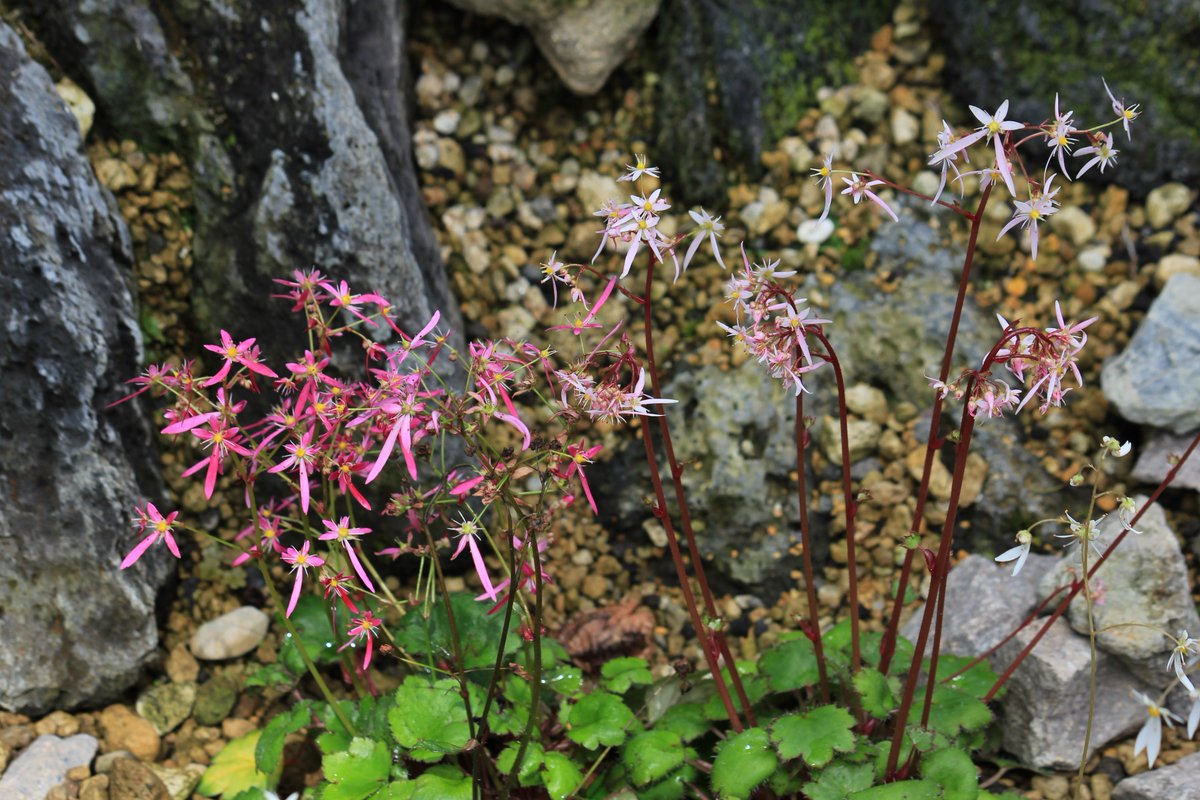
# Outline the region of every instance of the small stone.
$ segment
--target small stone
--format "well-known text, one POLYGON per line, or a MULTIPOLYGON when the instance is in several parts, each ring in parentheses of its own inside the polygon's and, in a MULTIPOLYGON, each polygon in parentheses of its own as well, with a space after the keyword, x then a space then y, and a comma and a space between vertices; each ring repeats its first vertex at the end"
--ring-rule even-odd
POLYGON ((1200 784, 1195 777, 1200 774, 1200 753, 1194 753, 1172 764, 1157 768, 1123 780, 1114 787, 1111 800, 1195 800, 1200 800, 1200 784))
POLYGON ((1169 183, 1151 190, 1146 200, 1146 211, 1147 219, 1155 229, 1163 229, 1167 227, 1178 217, 1186 211, 1195 198, 1194 192, 1182 184, 1178 183, 1169 183))
POLYGON ((894 108, 891 115, 891 126, 893 143, 898 146, 911 144, 917 141, 920 133, 920 122, 913 114, 902 108, 894 108))
POLYGON ((249 720, 232 718, 227 718, 221 722, 221 730, 222 736, 228 740, 234 740, 249 733, 255 729, 255 724, 249 720))
POLYGON ((219 660, 238 657, 254 650, 266 635, 270 618, 256 607, 244 606, 203 624, 194 634, 190 644, 193 655, 202 660, 219 660))
MULTIPOLYGON (((850 463, 856 463, 877 452, 881 428, 879 424, 870 420, 851 419, 847 422, 848 446, 850 463)), ((818 440, 825 455, 831 462, 840 464, 842 460, 841 426, 835 417, 823 417, 821 426, 818 432, 818 440)))
POLYGON ((584 210, 589 213, 600 208, 607 200, 618 199, 625 199, 626 192, 622 192, 620 187, 613 178, 591 171, 585 171, 579 176, 578 181, 574 188, 575 194, 582 205, 584 210))
POLYGON ((879 123, 882 119, 887 110, 889 103, 887 96, 884 92, 864 86, 858 88, 854 95, 852 112, 855 118, 871 124, 879 123))
POLYGON ((79 800, 110 800, 110 796, 109 789, 110 779, 108 775, 95 775, 83 781, 80 787, 79 796, 79 800))
POLYGON ((17 756, 0 777, 0 798, 7 800, 43 800, 51 789, 64 781, 70 769, 88 764, 96 753, 98 743, 95 737, 85 734, 78 734, 67 738, 50 735, 40 736, 17 756))
POLYGON ((889 413, 886 397, 883 391, 867 384, 855 384, 846 390, 846 403, 849 410, 856 415, 876 423, 882 424, 887 421, 889 413))
POLYGON ((182 768, 171 768, 156 764, 148 766, 162 783, 172 800, 188 800, 204 775, 205 767, 196 764, 192 764, 182 768))
POLYGON ((105 187, 114 192, 130 187, 137 186, 139 182, 138 174, 130 165, 119 159, 110 157, 101 160, 94 165, 97 177, 105 187))
POLYGON ((141 694, 136 703, 136 712, 150 722, 160 736, 172 731, 188 717, 192 710, 196 695, 196 685, 190 683, 167 683, 151 687, 141 694))
POLYGON ((1088 272, 1101 272, 1106 266, 1111 253, 1111 247, 1103 244, 1087 248, 1078 253, 1077 260, 1081 268, 1088 272))
POLYGON ((598 600, 604 597, 608 591, 609 579, 594 573, 590 573, 585 577, 582 587, 582 592, 585 596, 594 600, 598 600))
POLYGON ((1051 227, 1056 231, 1063 233, 1077 248, 1090 241, 1095 234, 1097 228, 1096 224, 1086 212, 1077 206, 1070 205, 1062 208, 1054 216, 1051 221, 1051 227))
POLYGON ((105 751, 127 749, 142 761, 151 762, 157 758, 160 750, 160 736, 149 721, 135 714, 124 705, 116 704, 105 709, 100 715, 99 724, 104 733, 105 751))
POLYGON ((1175 274, 1188 274, 1200 276, 1200 258, 1184 254, 1174 253, 1162 257, 1154 271, 1155 283, 1161 287, 1166 284, 1175 274))
POLYGON ((117 761, 123 759, 136 759, 136 756, 128 750, 113 750, 99 755, 95 760, 95 773, 99 775, 106 775, 111 773, 117 761))
POLYGON ((194 718, 198 724, 209 726, 217 725, 229 715, 237 701, 238 693, 238 684, 236 680, 224 675, 219 675, 202 684, 197 689, 194 707, 194 718))
POLYGON ((1070 790, 1070 782, 1065 776, 1059 775, 1054 775, 1042 778, 1034 777, 1033 782, 1034 788, 1040 790, 1045 800, 1064 800, 1068 797, 1070 790))
POLYGON ((64 78, 54 85, 57 92, 75 118, 80 130, 81 138, 86 140, 93 124, 95 112, 95 104, 82 88, 68 78, 64 78))
POLYGON ((165 664, 165 670, 170 680, 177 683, 193 682, 198 678, 200 668, 198 663, 188 650, 186 644, 180 643, 172 647, 165 664))
POLYGON ((827 218, 823 220, 813 219, 804 221, 798 226, 796 234, 798 240, 806 244, 818 245, 828 240, 835 230, 835 223, 827 218))
POLYGON ((439 133, 448 136, 455 133, 461 119, 461 115, 458 111, 451 109, 447 109, 438 113, 434 118, 432 124, 434 129, 439 133))
POLYGON ((79 722, 75 717, 62 711, 54 711, 36 723, 33 728, 38 735, 51 734, 63 737, 71 736, 79 732, 79 722))
POLYGON ((120 759, 115 762, 109 777, 110 781, 109 790, 110 797, 125 800, 173 800, 160 779, 149 767, 131 759, 120 759))

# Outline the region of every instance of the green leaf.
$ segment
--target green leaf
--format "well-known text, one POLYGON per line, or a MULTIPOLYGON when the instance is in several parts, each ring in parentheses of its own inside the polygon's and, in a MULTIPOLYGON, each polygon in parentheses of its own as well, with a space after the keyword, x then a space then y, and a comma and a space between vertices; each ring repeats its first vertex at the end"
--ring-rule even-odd
POLYGON ((447 679, 431 682, 423 676, 409 675, 395 693, 395 703, 387 714, 393 736, 402 747, 409 748, 409 757, 420 762, 435 762, 441 760, 444 755, 461 752, 469 741, 470 734, 466 710, 457 680, 447 679))
POLYGON ((455 766, 446 764, 434 766, 409 783, 413 784, 412 793, 405 800, 472 800, 472 779, 455 766))
MULTIPOLYGON (((770 690, 768 680, 764 677, 757 674, 757 664, 752 662, 737 662, 738 672, 742 679, 742 685, 752 706, 768 694, 770 690)), ((728 716, 724 703, 715 689, 703 705, 705 715, 712 720, 727 720, 728 716)), ((734 690, 730 672, 727 668, 723 668, 722 673, 725 683, 729 690, 731 700, 735 708, 741 710, 740 702, 734 690)))
POLYGON ((816 708, 804 714, 783 716, 771 725, 771 739, 777 746, 779 754, 785 761, 801 756, 809 767, 822 767, 832 759, 835 751, 846 752, 855 749, 855 737, 852 731, 855 721, 849 712, 837 706, 829 705, 816 708))
POLYGON ((570 727, 568 734, 569 738, 589 749, 594 749, 602 745, 607 746, 620 745, 626 738, 626 728, 634 719, 634 715, 619 697, 610 693, 599 691, 582 698, 571 707, 567 716, 567 721, 570 727))
POLYGON ((744 800, 749 797, 755 788, 769 778, 778 766, 778 761, 771 747, 767 731, 758 727, 748 729, 731 737, 722 744, 713 763, 711 777, 712 787, 722 800, 744 800))
POLYGON ((850 800, 938 800, 944 796, 937 784, 926 780, 906 780, 872 787, 849 795, 850 800))
POLYGON ((326 755, 322 761, 322 769, 329 784, 324 789, 321 800, 365 800, 372 797, 386 785, 390 776, 392 761, 389 749, 384 743, 358 736, 352 740, 347 751, 326 755))
POLYGON ((624 694, 632 685, 650 685, 653 681, 653 677, 644 659, 633 657, 623 657, 607 661, 601 668, 602 682, 606 689, 617 694, 624 694))
POLYGON ((812 642, 806 638, 797 638, 777 646, 763 653, 759 663, 760 672, 768 677, 772 691, 783 692, 804 688, 816 684, 819 679, 818 665, 812 642))
POLYGON ((227 795, 232 798, 239 793, 252 788, 267 788, 269 776, 256 768, 255 749, 262 734, 262 730, 256 730, 229 742, 214 758, 212 762, 207 768, 196 790, 200 794, 207 796, 227 795))
POLYGON ((686 749, 679 734, 664 730, 655 730, 636 735, 627 742, 623 749, 623 758, 635 785, 640 787, 663 778, 683 764, 686 749))
POLYGON ((975 800, 979 793, 977 770, 971 758, 965 751, 958 749, 945 749, 929 753, 922 757, 920 764, 920 773, 922 777, 934 782, 942 788, 945 800, 975 800))
POLYGON ((930 713, 928 728, 951 737, 955 736, 961 731, 969 732, 983 729, 991 722, 993 715, 989 708, 980 700, 959 689, 946 686, 938 686, 934 691, 930 713))
MULTIPOLYGON (((862 631, 860 642, 863 661, 870 666, 875 667, 879 665, 881 656, 880 649, 882 643, 883 635, 880 631, 862 631)), ((903 667, 911 664, 914 651, 912 643, 902 637, 897 637, 891 664, 903 667)))
MULTIPOLYGON (((545 752, 541 744, 531 741, 527 745, 518 776, 519 783, 524 786, 530 786, 540 781, 540 770, 543 764, 545 752)), ((496 760, 497 770, 506 775, 511 773, 515 764, 515 760, 521 748, 521 743, 517 740, 508 744, 496 760)))
MULTIPOLYGON (((339 662, 340 656, 337 650, 336 639, 331 619, 330 605, 317 595, 303 594, 298 602, 289 620, 298 633, 300 642, 311 659, 317 664, 329 664, 339 662)), ((294 675, 306 675, 307 669, 297 643, 290 633, 285 633, 279 649, 279 662, 294 675)))
POLYGON ((694 703, 675 705, 665 713, 655 725, 655 729, 674 732, 685 742, 691 741, 705 734, 710 729, 711 724, 704 714, 701 706, 694 703))
MULTIPOLYGON (((478 602, 468 593, 453 593, 449 598, 462 650, 464 669, 471 670, 491 669, 495 662, 503 631, 503 614, 488 615, 488 604, 478 602)), ((444 605, 440 603, 434 606, 428 619, 417 612, 411 612, 402 619, 396 629, 396 644, 415 657, 431 657, 439 660, 450 658, 454 650, 449 619, 444 605)), ((521 638, 510 632, 504 643, 504 656, 517 652, 521 638)))
POLYGON ((282 687, 290 687, 299 679, 279 662, 261 667, 244 679, 243 686, 248 687, 252 686, 269 688, 282 687))
MULTIPOLYGON (((686 798, 694 797, 693 787, 699 778, 698 771, 689 763, 684 763, 681 767, 662 780, 647 786, 639 788, 637 795, 638 800, 682 800, 686 798)), ((685 758, 690 759, 696 758, 696 751, 687 748, 685 758)))
POLYGON ((875 771, 872 763, 849 763, 835 762, 819 772, 813 781, 803 785, 803 792, 811 800, 844 800, 850 793, 870 788, 875 781, 875 771))
POLYGON ((300 701, 289 711, 277 715, 265 726, 255 748, 255 760, 258 770, 265 774, 273 774, 281 759, 286 736, 300 730, 308 725, 312 718, 312 701, 300 701))
POLYGON ((860 699, 863 709, 872 716, 879 719, 886 719, 890 713, 898 708, 896 693, 899 683, 896 678, 888 678, 874 668, 864 668, 854 676, 853 682, 860 699))
POLYGON ((581 687, 583 678, 581 669, 570 665, 560 664, 549 668, 544 668, 541 674, 542 684, 558 694, 568 696, 575 694, 581 687))
MULTIPOLYGON (((948 685, 965 692, 973 697, 982 698, 989 692, 997 678, 986 660, 984 660, 947 682, 948 685)), ((938 675, 951 675, 963 668, 974 659, 946 654, 939 656, 938 675)), ((929 664, 926 660, 926 671, 929 664)))
POLYGON ((546 752, 544 759, 543 776, 544 785, 553 800, 563 800, 576 792, 584 778, 583 774, 569 758, 560 752, 546 752))

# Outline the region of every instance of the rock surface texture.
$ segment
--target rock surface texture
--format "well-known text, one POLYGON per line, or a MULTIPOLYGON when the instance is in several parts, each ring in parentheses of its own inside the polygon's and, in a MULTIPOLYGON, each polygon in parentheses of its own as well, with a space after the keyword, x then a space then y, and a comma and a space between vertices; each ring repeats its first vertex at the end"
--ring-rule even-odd
MULTIPOLYGON (((1071 109, 1085 125, 1099 124, 1115 117, 1100 77, 1105 76, 1117 99, 1140 105, 1140 116, 1133 123, 1132 142, 1119 130, 1114 137, 1114 146, 1120 149, 1120 169, 1102 176, 1094 169, 1088 179, 1114 181, 1143 193, 1168 180, 1194 185, 1200 170, 1200 85, 1190 77, 1199 65, 1195 43, 1200 27, 1200 6, 1190 0, 1165 0, 1153 3, 1129 3, 1118 0, 1068 0, 1050 5, 1032 0, 938 0, 931 4, 931 19, 937 24, 947 57, 947 76, 952 76, 964 119, 968 103, 994 110, 1006 97, 1011 103, 1008 118, 1038 123, 1052 114, 1054 93, 1060 93, 1063 110, 1071 109)), ((1083 163, 1068 165, 1077 170, 1083 163)))
POLYGON ((1113 788, 1112 800, 1200 800, 1200 781, 1196 780, 1200 772, 1200 753, 1194 753, 1170 765, 1157 768, 1123 780, 1113 788))
POLYGON ((138 371, 140 340, 129 285, 131 257, 128 235, 110 197, 101 189, 83 152, 77 125, 44 69, 31 61, 14 31, 0 23, 0 139, 6 148, 0 166, 0 375, 4 401, 0 406, 0 681, 0 707, 32 713, 102 701, 129 687, 157 644, 153 602, 168 572, 163 554, 151 551, 133 570, 119 571, 118 564, 135 539, 128 523, 136 501, 161 494, 148 429, 132 404, 108 410, 105 405, 121 396, 120 382, 138 371))
POLYGON ((1200 427, 1200 371, 1195 368, 1200 362, 1200 275, 1181 273, 1170 278, 1154 302, 1124 351, 1106 362, 1101 373, 1103 391, 1126 419, 1181 434, 1200 427))
POLYGON ((586 0, 564 3, 560 0, 449 0, 454 6, 479 14, 502 17, 510 22, 529 28, 539 49, 567 87, 578 94, 593 94, 602 87, 609 76, 637 45, 640 36, 656 17, 661 0, 586 0))
POLYGON ((301 336, 285 302, 267 299, 278 287, 270 281, 313 266, 335 279, 346 279, 356 292, 376 291, 391 301, 402 329, 420 329, 436 309, 454 337, 461 337, 461 325, 416 181, 405 96, 411 82, 405 49, 406 1, 354 2, 347 0, 294 0, 265 4, 247 2, 174 4, 169 20, 160 6, 135 0, 53 0, 23 4, 29 20, 50 47, 82 72, 74 78, 91 91, 113 132, 143 142, 148 135, 180 153, 191 166, 196 214, 193 304, 201 335, 215 337, 222 327, 241 337, 256 335, 267 359, 289 355, 301 336), (188 51, 196 68, 184 71, 171 53, 188 51))

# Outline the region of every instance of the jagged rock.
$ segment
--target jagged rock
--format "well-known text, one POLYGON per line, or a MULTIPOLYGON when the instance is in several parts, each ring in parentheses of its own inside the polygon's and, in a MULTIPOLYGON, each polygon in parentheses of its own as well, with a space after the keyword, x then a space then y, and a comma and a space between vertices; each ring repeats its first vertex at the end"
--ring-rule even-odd
POLYGON ((73 768, 88 764, 97 751, 98 743, 94 737, 87 734, 79 734, 66 738, 50 735, 40 736, 17 756, 0 778, 0 796, 8 800, 43 800, 49 790, 65 780, 67 772, 73 768))
POLYGON ((1200 85, 1189 77, 1195 64, 1195 33, 1200 27, 1200 6, 1188 0, 1133 5, 1115 0, 1070 0, 1049 5, 1033 0, 938 0, 932 4, 930 18, 936 23, 947 58, 946 73, 961 104, 961 117, 968 122, 967 103, 993 110, 1005 98, 1011 100, 1008 118, 1038 123, 1052 114, 1054 93, 1061 95, 1061 108, 1075 110, 1076 120, 1088 127, 1115 118, 1100 77, 1105 76, 1117 99, 1141 105, 1139 117, 1132 123, 1132 142, 1119 129, 1114 137, 1121 166, 1102 175, 1098 170, 1089 171, 1086 180, 1116 181, 1143 194, 1168 179, 1194 186, 1200 170, 1200 85), (1153 40, 1156 46, 1148 49, 1140 43, 1153 40))
MULTIPOLYGON (((1136 525, 1141 535, 1129 534, 1096 572, 1093 586, 1101 587, 1103 602, 1093 604, 1093 620, 1098 631, 1097 644, 1101 649, 1121 659, 1137 676, 1150 685, 1164 688, 1174 675, 1165 667, 1173 644, 1161 631, 1176 635, 1180 630, 1200 631, 1200 617, 1192 600, 1187 565, 1175 534, 1168 525, 1161 505, 1152 504, 1136 525)), ((1044 577, 1039 592, 1044 597, 1057 587, 1070 581, 1070 571, 1079 572, 1079 558, 1073 554, 1044 577)), ((1076 632, 1087 634, 1087 606, 1082 595, 1072 602, 1067 618, 1076 632)), ((1105 548, 1123 529, 1116 514, 1109 514, 1099 526, 1100 546, 1105 548)), ((1139 508, 1147 501, 1144 495, 1134 499, 1139 508)))
MULTIPOLYGON (((1058 619, 1006 684, 1008 690, 999 702, 999 715, 1004 747, 1023 763, 1038 768, 1063 769, 1078 765, 1085 730, 1090 684, 1090 649, 1087 639, 1074 633, 1064 620, 1058 619)), ((971 555, 949 572, 945 607, 955 610, 945 616, 942 638, 945 651, 974 658, 994 646, 1033 612, 1038 602, 1036 587, 1059 559, 1032 554, 1019 575, 1011 577, 1011 567, 1000 566, 983 557, 971 555)), ((1097 664, 1097 702, 1092 742, 1093 751, 1137 728, 1144 718, 1144 708, 1132 697, 1131 690, 1145 688, 1119 661, 1101 651, 1097 664)), ((1014 660, 1039 629, 1041 621, 1037 619, 994 653, 988 661, 998 673, 1014 660)), ((916 638, 923 607, 904 626, 901 633, 911 640, 916 638)))
POLYGON ((670 0, 664 4, 656 31, 655 66, 662 71, 661 89, 656 96, 657 139, 653 163, 665 163, 682 201, 725 206, 726 181, 723 169, 712 157, 715 148, 727 151, 740 168, 753 172, 760 169, 762 152, 791 130, 807 108, 817 105, 816 92, 821 86, 843 83, 854 58, 862 52, 870 35, 888 20, 893 3, 877 0, 837 5, 810 0, 764 3, 727 3, 714 0, 670 0))
POLYGON ((1200 753, 1193 753, 1170 765, 1160 767, 1123 780, 1113 788, 1112 796, 1113 800, 1185 800, 1200 800, 1200 783, 1196 779, 1200 771, 1200 753))
POLYGON ((608 77, 624 60, 637 44, 640 36, 655 18, 662 0, 586 0, 564 4, 559 0, 450 0, 451 4, 473 13, 502 17, 512 23, 529 28, 539 49, 567 87, 578 94, 593 94, 603 86, 608 77))
POLYGON ((1200 362, 1200 275, 1181 273, 1170 277, 1123 352, 1105 362, 1101 374, 1101 382, 1104 393, 1126 419, 1181 434, 1200 427, 1200 371, 1194 367, 1200 362))
POLYGON ((194 179, 195 234, 193 307, 201 334, 215 337, 219 328, 258 338, 266 358, 291 355, 301 331, 287 304, 267 297, 278 289, 270 280, 313 265, 362 292, 376 291, 393 302, 398 325, 409 330, 422 327, 436 308, 456 345, 462 343, 460 317, 446 280, 435 238, 416 182, 405 97, 411 82, 405 49, 406 1, 292 0, 276 3, 189 3, 172 5, 168 24, 163 7, 140 0, 23 0, 17 3, 62 62, 84 72, 74 78, 88 88, 114 134, 175 149, 187 159, 194 179), (193 69, 185 73, 170 53, 188 51, 193 69))
MULTIPOLYGON (((1196 436, 1196 430, 1182 435, 1177 435, 1161 431, 1154 431, 1137 450, 1137 460, 1130 477, 1155 487, 1163 480, 1174 465, 1169 459, 1173 456, 1181 456, 1196 436)), ((1180 467, 1171 485, 1172 488, 1188 488, 1200 490, 1200 453, 1195 453, 1180 467)))
POLYGON ((0 377, 4 396, 0 411, 0 567, 0 707, 31 713, 105 701, 131 685, 157 645, 154 596, 169 572, 164 553, 150 552, 135 568, 122 572, 117 565, 134 540, 128 521, 139 498, 161 496, 149 431, 132 403, 109 411, 104 405, 122 396, 121 381, 138 372, 141 344, 129 284, 132 259, 128 234, 111 198, 100 187, 82 149, 79 129, 45 70, 30 59, 15 32, 0 23, 0 136, 6 154, 0 161, 0 377))

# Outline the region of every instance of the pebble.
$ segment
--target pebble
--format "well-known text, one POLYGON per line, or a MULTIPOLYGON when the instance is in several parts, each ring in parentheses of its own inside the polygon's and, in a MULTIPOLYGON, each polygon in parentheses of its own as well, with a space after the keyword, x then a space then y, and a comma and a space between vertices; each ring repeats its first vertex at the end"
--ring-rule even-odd
POLYGON ((7 800, 43 800, 53 787, 63 782, 72 768, 87 765, 95 755, 98 745, 96 738, 87 734, 79 734, 66 738, 47 734, 40 736, 16 757, 0 778, 0 798, 7 800))
POLYGON ((1077 261, 1082 269, 1089 272, 1099 272, 1103 271, 1107 264, 1111 253, 1111 248, 1105 244, 1101 244, 1086 249, 1080 252, 1077 257, 1077 261))
POLYGON ((184 643, 179 643, 172 648, 166 660, 165 667, 166 673, 172 682, 178 683, 193 682, 198 678, 200 669, 199 664, 189 651, 184 643))
POLYGON ((135 714, 123 705, 115 704, 105 709, 100 716, 99 722, 104 735, 104 751, 127 750, 140 760, 151 763, 158 757, 161 743, 160 737, 151 722, 135 714))
POLYGON ((612 178, 593 171, 585 171, 578 176, 577 182, 573 188, 576 196, 579 200, 585 212, 590 213, 599 208, 606 202, 613 199, 626 200, 627 191, 623 191, 620 185, 612 178))
POLYGON ((920 133, 920 121, 912 114, 903 108, 894 108, 891 115, 891 125, 893 144, 899 146, 911 144, 917 141, 920 133))
POLYGON ((141 694, 136 703, 136 710, 139 715, 150 721, 159 735, 164 735, 179 726, 191 713, 197 693, 195 683, 166 683, 151 687, 141 694))
POLYGON ((223 675, 219 675, 198 686, 194 706, 194 718, 198 724, 208 726, 217 725, 230 714, 238 698, 238 681, 223 675))
POLYGON ((94 103, 82 88, 68 78, 64 78, 54 85, 57 92, 75 118, 80 129, 81 139, 86 139, 92 127, 96 108, 94 103))
POLYGON ((803 243, 813 245, 818 245, 828 240, 835 230, 835 223, 827 218, 823 220, 812 219, 801 222, 796 231, 796 238, 803 243))
POLYGON ((595 573, 590 573, 585 578, 582 585, 582 592, 585 596, 594 600, 598 600, 604 597, 608 590, 609 582, 607 578, 595 573))
POLYGON ((79 800, 110 800, 109 786, 110 782, 109 776, 105 775, 96 775, 86 779, 81 783, 79 791, 79 800))
POLYGON ((238 657, 254 650, 266 635, 270 619, 266 614, 254 607, 244 606, 199 626, 192 638, 190 645, 193 655, 200 660, 219 660, 238 657))
POLYGON ((174 800, 164 784, 151 768, 132 759, 119 759, 114 764, 109 776, 109 797, 125 800, 174 800))
POLYGON ((1167 227, 1178 217, 1186 211, 1196 197, 1192 190, 1180 183, 1169 183, 1153 189, 1147 197, 1145 208, 1148 222, 1156 229, 1163 229, 1167 227))
POLYGON ((205 767, 195 764, 191 764, 181 768, 173 768, 155 764, 148 767, 158 777, 172 800, 188 800, 204 775, 205 767))
POLYGON ((438 113, 434 118, 432 123, 433 127, 437 132, 447 136, 455 133, 461 120, 461 115, 457 110, 447 109, 438 113))
POLYGON ((62 711, 54 711, 33 725, 34 731, 39 735, 51 734, 62 737, 69 737, 79 732, 80 728, 78 720, 73 716, 62 711))
POLYGON ((98 178, 105 187, 114 192, 139 185, 139 178, 137 172, 126 162, 117 158, 107 158, 95 163, 95 170, 98 178))
POLYGON ((1095 234, 1097 227, 1091 216, 1077 206, 1071 205, 1061 208, 1052 220, 1052 227, 1066 236, 1077 248, 1090 241, 1095 234))
POLYGON ((1165 285, 1170 278, 1177 274, 1186 273, 1200 275, 1200 258, 1188 255, 1173 253, 1161 258, 1154 272, 1155 282, 1160 288, 1165 285))

